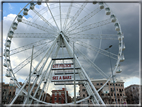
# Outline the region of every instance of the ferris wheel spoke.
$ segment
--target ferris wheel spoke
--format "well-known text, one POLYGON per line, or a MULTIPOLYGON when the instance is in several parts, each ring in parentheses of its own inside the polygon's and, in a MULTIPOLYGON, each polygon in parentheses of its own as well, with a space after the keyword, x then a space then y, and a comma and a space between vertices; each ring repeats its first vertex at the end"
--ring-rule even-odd
MULTIPOLYGON (((78 10, 73 17, 69 22, 66 27, 67 30, 71 25, 72 27, 72 25, 76 20, 83 10, 87 4, 88 3, 83 3, 79 9, 78 10)), ((87 1, 89 0, 85 0, 87 1)))
MULTIPOLYGON (((110 54, 112 58, 117 60, 117 58, 114 58, 119 56, 111 52, 109 52, 100 48, 96 47, 86 43, 83 44, 86 44, 83 46, 87 45, 89 49, 90 48, 94 49, 95 48, 96 50, 100 50, 98 51, 102 53, 102 54, 106 54, 108 56, 107 54, 110 54)), ((81 43, 82 44, 84 43, 80 42, 78 43, 77 44, 81 43)))
POLYGON ((88 40, 95 39, 99 39, 112 40, 119 40, 116 38, 106 38, 102 37, 104 38, 100 37, 71 37, 69 38, 75 41, 77 41, 81 39, 90 39, 88 40))
MULTIPOLYGON (((49 68, 50 67, 50 69, 52 68, 49 66, 52 65, 52 60, 50 62, 48 61, 49 57, 52 52, 52 51, 49 54, 47 57, 45 57, 45 60, 43 59, 43 61, 42 62, 44 62, 41 67, 38 66, 38 68, 41 68, 39 70, 37 70, 38 72, 35 73, 38 73, 39 72, 41 75, 36 77, 36 79, 33 86, 32 87, 31 91, 30 91, 31 94, 33 88, 34 88, 36 82, 37 83, 38 82, 38 86, 37 89, 35 91, 34 95, 33 95, 34 98, 36 96, 37 93, 39 88, 43 80, 44 76, 46 75, 49 68), (45 67, 46 63, 49 63, 45 71, 42 73, 43 69, 44 69, 44 67, 45 67), (39 80, 39 83, 38 80, 39 80), (41 78, 39 79, 39 78, 41 78)), ((30 101, 30 105, 32 103, 33 99, 30 101)), ((25 99, 24 104, 25 104, 27 99, 25 99)), ((52 50, 54 48, 54 46, 52 46, 52 50)), ((50 49, 51 49, 51 46, 50 49)), ((51 70, 50 70, 51 71, 51 70)))
POLYGON ((52 31, 48 28, 40 25, 27 20, 23 19, 22 22, 23 23, 38 29, 49 33, 55 33, 52 31))
MULTIPOLYGON (((19 71, 29 63, 30 63, 31 59, 30 61, 31 57, 30 55, 28 58, 23 61, 17 66, 14 68, 13 69, 14 72, 17 73, 19 71)), ((33 59, 37 58, 37 57, 43 53, 48 49, 47 44, 44 45, 44 46, 35 52, 33 54, 33 59)), ((34 69, 35 69, 35 68, 34 67, 34 69)))
POLYGON ((68 9, 68 11, 64 22, 63 29, 65 30, 66 25, 68 22, 68 21, 72 7, 73 4, 71 3, 68 9))
MULTIPOLYGON (((36 77, 35 82, 34 82, 30 91, 29 93, 30 95, 32 91, 36 84, 36 82, 38 85, 38 86, 35 91, 33 97, 36 97, 38 91, 41 85, 43 78, 47 71, 46 69, 42 74, 42 72, 44 68, 46 63, 47 63, 48 58, 47 56, 46 60, 43 65, 40 69, 39 71, 38 69, 36 73, 39 73, 40 75, 36 77), (38 84, 37 81, 38 83, 39 77, 42 77, 42 80, 41 78, 39 83, 38 84)), ((26 98, 24 102, 24 105, 26 103, 28 99, 26 98)), ((50 61, 48 66, 47 68, 48 70, 48 68, 52 61, 50 61)), ((30 103, 31 104, 33 100, 31 100, 30 103)))
MULTIPOLYGON (((76 51, 80 53, 87 62, 91 63, 91 65, 95 70, 96 68, 96 71, 100 73, 103 77, 108 78, 110 77, 105 73, 94 63, 88 58, 87 58, 85 54, 83 54, 76 46, 75 49, 78 50, 76 51)), ((71 44, 71 46, 72 46, 72 45, 71 44)), ((79 56, 80 56, 80 55, 79 54, 79 56)))
POLYGON ((47 6, 53 19, 56 25, 56 27, 58 28, 59 32, 60 30, 56 21, 52 13, 48 4, 46 3, 47 6))
POLYGON ((11 53, 10 55, 12 55, 16 54, 20 52, 22 52, 26 50, 30 49, 34 46, 35 47, 42 45, 45 45, 43 44, 50 42, 46 40, 48 39, 43 39, 29 44, 27 45, 22 46, 11 50, 10 49, 11 53))
POLYGON ((49 30, 56 31, 55 27, 50 23, 38 12, 34 9, 33 8, 33 12, 39 16, 43 21, 51 27, 51 29, 49 30))
POLYGON ((61 9, 61 5, 60 0, 59 1, 59 5, 60 17, 60 28, 62 32, 62 16, 61 9))
POLYGON ((76 34, 90 30, 98 27, 106 25, 111 23, 110 18, 99 22, 98 22, 84 26, 76 29, 75 31, 73 30, 66 32, 70 35, 71 34, 73 34, 71 35, 76 34))
MULTIPOLYGON (((35 97, 36 93, 37 93, 38 89, 41 86, 39 84, 41 84, 42 81, 44 77, 47 73, 44 74, 45 74, 40 76, 41 77, 40 81, 39 80, 38 86, 33 96, 35 97)), ((51 69, 52 67, 50 67, 50 64, 52 66, 54 62, 52 60, 49 62, 48 66, 45 71, 48 71, 48 69, 49 69, 49 73, 48 73, 49 75, 46 77, 49 78, 51 72, 51 69), (50 67, 50 68, 49 68, 50 67)), ((43 63, 41 68, 43 70, 44 66, 46 65, 48 59, 49 59, 50 54, 52 54, 52 50, 49 55, 47 56, 46 61, 44 61, 44 64, 43 63)), ((57 50, 56 50, 56 57, 59 50, 59 46, 57 47, 57 50)), ((30 105, 32 103, 32 100, 30 101, 30 105)), ((54 48, 54 45, 52 49, 54 48)), ((46 80, 47 81, 47 80, 46 80)))
POLYGON ((70 38, 71 36, 71 38, 75 36, 75 37, 80 36, 81 36, 84 37, 82 36, 87 37, 85 36, 90 37, 105 37, 118 38, 118 35, 116 34, 88 34, 82 33, 78 33, 78 34, 67 36, 70 38))
POLYGON ((54 35, 53 37, 54 33, 14 33, 13 39, 14 38, 55 38, 55 37, 54 35))
POLYGON ((71 24, 73 25, 66 30, 72 30, 70 31, 74 30, 80 26, 87 21, 92 17, 102 10, 103 9, 98 8, 94 10, 85 16, 74 24, 71 24))
POLYGON ((110 77, 106 74, 95 64, 88 58, 87 59, 86 55, 84 55, 76 46, 77 51, 78 51, 84 56, 85 60, 89 62, 90 64, 91 62, 91 66, 92 65, 95 70, 96 68, 96 72, 97 71, 103 76, 106 78, 108 78, 110 77))
POLYGON ((92 46, 83 42, 78 42, 78 43, 75 43, 86 48, 93 50, 93 51, 96 51, 99 52, 100 54, 107 56, 107 57, 110 57, 110 58, 117 60, 117 57, 119 56, 111 52, 109 53, 108 51, 102 49, 100 49, 94 46, 92 46), (111 54, 109 55, 109 54, 111 54), (110 56, 111 55, 111 56, 110 56))

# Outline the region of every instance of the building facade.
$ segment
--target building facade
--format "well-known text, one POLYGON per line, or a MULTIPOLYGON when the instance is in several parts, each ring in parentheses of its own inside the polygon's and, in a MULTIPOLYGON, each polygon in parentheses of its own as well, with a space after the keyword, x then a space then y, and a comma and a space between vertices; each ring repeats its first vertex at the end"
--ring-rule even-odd
MULTIPOLYGON (((62 90, 52 90, 52 98, 51 96, 52 103, 56 103, 63 104, 65 103, 65 88, 62 88, 62 90)), ((68 91, 66 91, 67 99, 67 103, 70 103, 71 102, 71 98, 68 93, 68 91)))
MULTIPOLYGON (((113 84, 114 83, 108 82, 106 86, 107 87, 109 92, 105 93, 104 94, 103 90, 99 91, 99 95, 100 95, 105 104, 114 104, 116 103, 115 98, 115 93, 113 84)), ((125 92, 124 87, 124 82, 120 81, 117 81, 115 84, 116 96, 117 104, 127 104, 125 92)), ((108 80, 104 79, 100 79, 96 80, 92 79, 91 80, 93 84, 97 90, 101 87, 103 86, 103 84, 108 80)), ((82 98, 82 99, 88 96, 88 94, 84 86, 85 85, 78 85, 80 86, 79 89, 80 87, 79 92, 80 98, 82 98)), ((91 100, 89 98, 86 102, 86 103, 91 104, 92 104, 91 100)))
POLYGON ((130 104, 139 104, 139 97, 140 93, 139 95, 140 91, 139 93, 140 89, 140 86, 135 84, 133 85, 131 85, 125 88, 125 90, 127 98, 127 103, 130 104))
MULTIPOLYGON (((9 84, 2 83, 2 104, 9 104, 15 96, 16 94, 17 91, 18 93, 18 88, 17 87, 9 86, 9 84)), ((25 94, 21 93, 18 97, 14 103, 15 104, 22 104, 24 100, 27 96, 25 94)), ((40 100, 47 102, 50 102, 50 96, 47 92, 46 94, 43 90, 40 100)), ((35 97, 35 98, 39 98, 40 95, 42 90, 40 89, 39 89, 36 94, 35 97)), ((31 95, 34 95, 36 88, 37 90, 38 85, 36 84, 33 89, 31 93, 31 95)), ((29 85, 27 84, 24 89, 27 91, 28 91, 28 87, 29 85)), ((32 84, 30 84, 30 88, 32 87, 32 84)), ((34 101, 31 103, 33 104, 36 102, 34 101)), ((20 81, 19 84, 23 85, 20 81)))

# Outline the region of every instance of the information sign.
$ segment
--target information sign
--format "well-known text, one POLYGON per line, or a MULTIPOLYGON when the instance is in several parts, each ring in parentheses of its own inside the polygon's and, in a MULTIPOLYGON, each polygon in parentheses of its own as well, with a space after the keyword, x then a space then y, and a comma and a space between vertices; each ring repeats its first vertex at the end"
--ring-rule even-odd
POLYGON ((72 76, 70 75, 56 75, 58 76, 55 75, 53 76, 52 77, 53 82, 55 80, 72 80, 72 76))

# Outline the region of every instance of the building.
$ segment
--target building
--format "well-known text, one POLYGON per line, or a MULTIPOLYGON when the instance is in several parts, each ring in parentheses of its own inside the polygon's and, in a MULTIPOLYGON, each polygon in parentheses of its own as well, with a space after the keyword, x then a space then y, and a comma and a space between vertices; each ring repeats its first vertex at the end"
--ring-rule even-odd
MULTIPOLYGON (((2 83, 2 104, 9 104, 15 96, 18 91, 18 88, 17 87, 9 86, 9 84, 2 83)), ((21 93, 18 97, 14 103, 15 104, 22 104, 24 100, 27 96, 25 94, 21 93)), ((39 99, 46 102, 50 102, 50 96, 47 92, 46 94, 43 90, 42 95, 43 96, 39 99)), ((35 98, 39 98, 40 95, 42 90, 40 89, 39 89, 36 94, 35 97, 35 98)), ((38 85, 36 84, 33 89, 31 93, 31 95, 34 95, 36 88, 37 90, 38 85)), ((28 91, 28 87, 29 85, 27 84, 24 89, 27 91, 28 91)), ((30 84, 30 89, 31 88, 33 84, 30 84)), ((19 84, 23 85, 20 81, 19 84)), ((31 102, 34 103, 34 102, 35 101, 31 102)))
MULTIPOLYGON (((113 83, 112 83, 109 81, 106 86, 108 89, 109 93, 103 93, 102 89, 100 92, 99 90, 99 94, 103 100, 105 104, 114 104, 116 103, 115 100, 115 95, 113 83)), ((117 104, 127 104, 126 99, 126 97, 124 87, 124 82, 120 81, 118 81, 115 83, 115 87, 117 100, 117 104)), ((97 90, 101 87, 102 87, 102 85, 108 80, 104 79, 100 79, 94 80, 96 79, 91 79, 91 80, 93 84, 97 90)), ((82 99, 88 96, 88 94, 83 84, 82 85, 78 85, 80 86, 79 89, 80 87, 79 92, 80 98, 82 99)), ((86 103, 92 104, 91 100, 89 98, 87 102, 86 100, 86 103)))
MULTIPOLYGON (((52 103, 57 103, 61 104, 65 103, 65 88, 62 88, 62 90, 52 90, 52 98, 51 96, 52 103)), ((67 103, 70 103, 71 102, 71 98, 68 93, 68 91, 66 91, 67 97, 67 103)))
POLYGON ((140 89, 140 86, 135 84, 131 85, 125 88, 126 95, 127 97, 127 103, 130 104, 139 104, 139 97, 140 93, 139 95, 140 91, 139 93, 140 89))

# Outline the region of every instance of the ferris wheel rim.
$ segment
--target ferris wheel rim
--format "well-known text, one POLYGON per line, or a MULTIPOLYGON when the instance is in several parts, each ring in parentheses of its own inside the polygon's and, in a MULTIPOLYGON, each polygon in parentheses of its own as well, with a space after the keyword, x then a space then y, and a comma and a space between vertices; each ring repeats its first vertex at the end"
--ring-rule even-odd
MULTIPOLYGON (((113 70, 114 74, 116 74, 116 68, 117 69, 120 62, 120 58, 118 58, 115 69, 113 70), (115 71, 115 72, 114 72, 114 71, 115 71)), ((98 93, 106 84, 107 82, 108 84, 109 79, 110 80, 112 76, 112 74, 109 78, 105 84, 105 85, 102 86, 98 91, 98 93)), ((21 87, 21 85, 18 85, 18 82, 16 78, 16 80, 17 84, 15 84, 19 87, 21 87)), ((22 11, 28 4, 17 14, 19 15, 22 11)), ((120 51, 119 49, 119 53, 122 54, 122 47, 120 51)), ((8 32, 12 29, 12 24, 11 26, 8 32)), ((15 21, 17 17, 18 16, 16 16, 13 22, 15 22, 15 21)), ((11 62, 10 64, 10 68, 12 69, 11 62)), ((12 71, 12 73, 15 78, 15 75, 13 73, 12 71)), ((5 40, 8 40, 8 36, 7 34, 7 39, 5 40)), ((120 32, 121 30, 121 25, 120 27, 120 32)), ((123 42, 121 39, 121 44, 123 42)), ((117 18, 117 21, 119 24, 118 20, 117 18)), ((5 57, 6 59, 8 58, 6 57, 5 57)), ((10 40, 12 39, 11 37, 10 40)), ((6 50, 6 45, 5 48, 6 50)), ((10 60, 10 55, 9 58, 10 60)), ((19 23, 19 22, 18 21, 18 23, 19 23)), ((8 67, 8 69, 9 69, 9 68, 8 67)))

